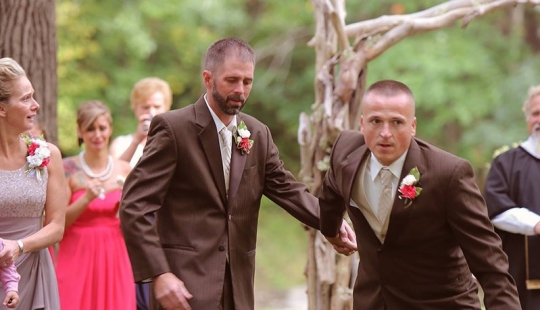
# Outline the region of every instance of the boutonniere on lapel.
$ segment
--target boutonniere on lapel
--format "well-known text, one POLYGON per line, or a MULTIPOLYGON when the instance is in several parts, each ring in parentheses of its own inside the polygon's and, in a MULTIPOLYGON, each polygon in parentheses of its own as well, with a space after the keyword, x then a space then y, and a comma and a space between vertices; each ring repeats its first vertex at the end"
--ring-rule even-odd
POLYGON ((253 140, 249 139, 251 134, 246 125, 242 120, 238 126, 237 132, 234 135, 234 140, 237 146, 237 148, 241 150, 242 154, 249 154, 254 142, 253 140))
POLYGON ((399 187, 400 199, 404 199, 405 208, 409 207, 412 203, 414 199, 420 195, 422 188, 416 185, 418 184, 420 178, 420 174, 418 169, 419 168, 415 167, 410 170, 409 174, 405 176, 401 182, 399 187))

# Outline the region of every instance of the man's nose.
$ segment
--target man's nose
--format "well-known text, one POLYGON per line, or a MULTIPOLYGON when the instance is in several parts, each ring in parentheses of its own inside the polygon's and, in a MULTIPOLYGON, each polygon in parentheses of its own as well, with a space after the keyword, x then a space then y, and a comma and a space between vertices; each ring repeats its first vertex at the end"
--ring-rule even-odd
POLYGON ((241 81, 237 83, 236 83, 233 91, 238 94, 244 94, 245 92, 245 86, 243 82, 241 81))
POLYGON ((389 137, 393 134, 391 132, 389 123, 385 123, 387 122, 383 123, 380 134, 383 137, 389 137))

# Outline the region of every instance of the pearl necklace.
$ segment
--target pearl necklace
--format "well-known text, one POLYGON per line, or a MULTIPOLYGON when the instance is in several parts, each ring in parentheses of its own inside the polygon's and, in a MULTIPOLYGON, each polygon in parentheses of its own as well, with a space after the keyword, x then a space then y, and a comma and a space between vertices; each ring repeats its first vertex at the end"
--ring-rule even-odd
POLYGON ((108 162, 106 168, 102 172, 98 173, 97 174, 92 172, 92 171, 85 161, 84 158, 85 151, 83 151, 79 153, 79 158, 83 172, 89 177, 92 178, 96 178, 103 182, 107 180, 112 176, 113 170, 114 165, 112 156, 110 154, 108 157, 108 162))

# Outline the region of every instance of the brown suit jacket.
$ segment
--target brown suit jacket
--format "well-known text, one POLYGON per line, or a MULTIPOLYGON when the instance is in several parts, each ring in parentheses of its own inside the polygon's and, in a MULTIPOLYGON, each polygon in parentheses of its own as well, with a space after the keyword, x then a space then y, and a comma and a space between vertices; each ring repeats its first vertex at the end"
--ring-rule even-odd
POLYGON ((337 140, 332 151, 330 169, 327 173, 320 198, 321 232, 327 236, 336 236, 344 211, 348 212, 356 231, 360 258, 354 292, 354 310, 406 309, 480 309, 477 293, 477 285, 471 273, 475 275, 485 291, 486 309, 519 310, 520 306, 514 281, 508 273, 508 260, 501 247, 501 241, 495 232, 489 219, 484 201, 475 183, 473 169, 468 162, 417 139, 412 140, 401 174, 400 181, 416 166, 420 173, 419 186, 424 189, 407 209, 397 193, 391 212, 388 230, 384 244, 380 242, 359 209, 350 205, 352 184, 361 164, 370 153, 359 131, 344 131, 337 140))
POLYGON ((133 269, 135 280, 140 282, 170 271, 185 282, 186 287, 194 296, 189 302, 193 310, 219 309, 228 252, 236 310, 250 310, 254 308, 253 286, 258 217, 261 199, 265 195, 303 223, 318 229, 319 225, 317 199, 284 168, 267 126, 252 117, 242 113, 237 116, 237 122, 244 121, 254 141, 250 154, 243 154, 233 145, 231 164, 229 196, 227 200, 217 129, 207 106, 202 96, 195 104, 156 116, 152 121, 144 154, 125 182, 120 212, 122 227, 133 269))

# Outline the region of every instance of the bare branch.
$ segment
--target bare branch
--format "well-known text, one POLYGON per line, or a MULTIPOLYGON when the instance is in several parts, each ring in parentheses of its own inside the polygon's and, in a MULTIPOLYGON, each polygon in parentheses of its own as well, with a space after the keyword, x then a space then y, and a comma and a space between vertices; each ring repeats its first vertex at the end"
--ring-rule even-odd
POLYGON ((461 11, 465 9, 469 10, 472 17, 467 20, 466 24, 476 16, 481 16, 488 12, 505 7, 525 3, 536 5, 540 4, 540 0, 478 0, 474 1, 470 0, 453 0, 422 11, 406 15, 384 15, 374 19, 351 24, 345 27, 346 34, 350 38, 371 36, 380 33, 384 33, 395 27, 404 23, 419 19, 438 17, 442 15, 453 15, 455 11, 461 11))
POLYGON ((344 16, 341 16, 339 11, 336 10, 330 1, 331 0, 325 0, 329 16, 337 36, 339 46, 339 50, 343 51, 348 49, 350 47, 347 35, 345 31, 344 16))
MULTIPOLYGON (((484 1, 478 1, 478 3, 471 3, 474 1, 452 1, 448 3, 454 2, 452 6, 446 6, 447 9, 451 7, 453 9, 442 12, 443 6, 439 4, 440 14, 429 17, 413 18, 411 16, 422 16, 422 14, 405 16, 399 16, 393 20, 387 20, 387 24, 382 26, 382 22, 376 25, 381 27, 376 30, 367 31, 371 34, 376 33, 382 36, 370 46, 365 47, 366 58, 369 62, 391 47, 406 37, 450 26, 458 20, 463 19, 462 27, 466 27, 473 19, 492 11, 515 5, 519 2, 539 3, 540 0, 525 1, 513 0, 500 0, 494 1, 492 0, 488 2, 484 1), (390 29, 383 33, 377 31, 383 29, 390 29), (470 6, 465 6, 463 2, 469 2, 470 6)), ((366 34, 357 33, 364 38, 366 34)), ((433 8, 427 11, 434 13, 433 8)))
POLYGON ((452 24, 457 20, 469 14, 471 10, 462 8, 433 18, 423 18, 409 21, 398 26, 389 31, 385 34, 371 47, 366 48, 366 57, 368 61, 372 60, 392 46, 396 44, 403 39, 412 35, 446 27, 452 24))

